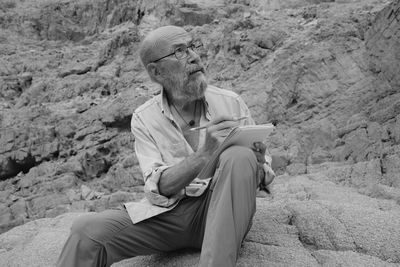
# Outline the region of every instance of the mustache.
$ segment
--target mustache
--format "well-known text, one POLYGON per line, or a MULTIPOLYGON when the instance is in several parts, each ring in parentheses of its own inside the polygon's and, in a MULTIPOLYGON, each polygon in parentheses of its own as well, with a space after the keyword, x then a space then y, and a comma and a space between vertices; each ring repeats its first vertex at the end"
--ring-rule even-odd
POLYGON ((200 64, 192 64, 188 66, 186 71, 188 75, 192 74, 198 71, 200 71, 204 73, 205 71, 204 67, 200 64))

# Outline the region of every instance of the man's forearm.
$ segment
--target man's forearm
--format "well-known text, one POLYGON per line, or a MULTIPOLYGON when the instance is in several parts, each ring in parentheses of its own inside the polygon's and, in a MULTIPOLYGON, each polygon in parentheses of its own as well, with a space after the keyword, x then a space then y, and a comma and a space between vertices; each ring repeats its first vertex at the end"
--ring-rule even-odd
POLYGON ((160 178, 158 186, 159 188, 160 194, 168 197, 179 192, 183 188, 189 184, 198 174, 207 162, 207 158, 205 154, 199 151, 191 155, 177 164, 165 170, 162 174, 160 178))

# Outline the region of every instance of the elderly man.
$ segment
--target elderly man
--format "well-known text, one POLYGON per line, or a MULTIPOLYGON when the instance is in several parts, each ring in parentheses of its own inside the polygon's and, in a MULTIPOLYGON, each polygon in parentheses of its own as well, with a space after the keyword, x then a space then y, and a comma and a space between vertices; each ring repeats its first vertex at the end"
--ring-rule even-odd
POLYGON ((254 124, 247 107, 237 94, 207 85, 204 68, 196 51, 202 48, 202 44, 193 40, 191 36, 182 28, 173 26, 165 26, 152 31, 143 41, 140 48, 140 57, 151 79, 162 86, 162 92, 135 110, 132 117, 131 130, 135 136, 135 150, 144 176, 146 200, 138 203, 126 203, 126 209, 110 210, 80 218, 73 224, 70 235, 59 258, 58 266, 109 266, 113 263, 129 257, 171 251, 184 248, 201 248, 200 266, 235 266, 241 243, 250 228, 255 209, 256 190, 266 171, 271 171, 265 157, 265 145, 260 142, 255 143, 252 149, 233 145, 220 155, 218 164, 213 177, 200 180, 197 176, 226 134, 227 130, 239 125, 254 124), (199 126, 206 126, 203 130, 192 130, 199 126), (246 120, 237 120, 245 116, 246 120))

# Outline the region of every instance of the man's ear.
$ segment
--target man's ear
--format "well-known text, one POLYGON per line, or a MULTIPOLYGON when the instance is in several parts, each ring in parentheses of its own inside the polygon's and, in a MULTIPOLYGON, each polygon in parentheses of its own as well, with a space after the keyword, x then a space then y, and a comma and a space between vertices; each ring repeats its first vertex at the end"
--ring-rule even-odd
POLYGON ((152 79, 156 80, 156 82, 159 78, 160 74, 160 70, 158 66, 154 63, 150 63, 147 65, 147 69, 148 73, 152 79))

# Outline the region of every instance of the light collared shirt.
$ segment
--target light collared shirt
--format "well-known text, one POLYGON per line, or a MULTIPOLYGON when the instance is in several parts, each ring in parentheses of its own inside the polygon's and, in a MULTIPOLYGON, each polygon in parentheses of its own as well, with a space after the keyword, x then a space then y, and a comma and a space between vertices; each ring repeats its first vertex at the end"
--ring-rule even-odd
MULTIPOLYGON (((187 186, 175 195, 168 197, 161 195, 159 191, 158 184, 163 171, 183 160, 194 152, 192 148, 185 138, 178 124, 172 115, 164 91, 160 94, 154 97, 136 109, 132 116, 131 129, 135 137, 135 150, 143 175, 145 185, 144 188, 146 198, 139 202, 135 202, 125 203, 125 206, 133 222, 135 223, 154 216, 174 208, 185 195, 194 197, 202 195, 206 189, 211 178, 201 180, 196 178, 187 186)), ((240 121, 240 125, 253 125, 254 121, 251 117, 249 109, 240 97, 234 92, 217 88, 213 86, 208 86, 204 96, 205 111, 200 120, 200 127, 215 118, 223 115, 240 117, 247 116, 247 119, 240 121)), ((198 149, 204 145, 206 137, 206 130, 204 129, 199 132, 198 149)))

